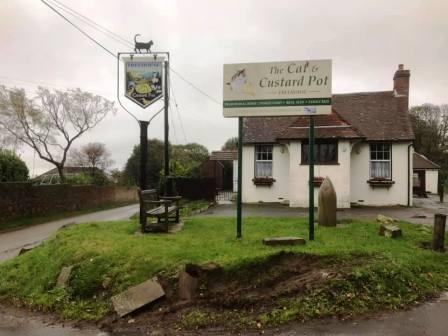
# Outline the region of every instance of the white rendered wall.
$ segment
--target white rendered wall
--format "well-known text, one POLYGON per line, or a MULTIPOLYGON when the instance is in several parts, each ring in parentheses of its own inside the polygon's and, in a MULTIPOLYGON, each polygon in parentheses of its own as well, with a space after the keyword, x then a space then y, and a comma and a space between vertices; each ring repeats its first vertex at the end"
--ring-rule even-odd
MULTIPOLYGON (((392 143, 392 180, 396 182, 390 188, 380 187, 371 187, 367 182, 370 177, 370 148, 368 143, 362 142, 354 145, 351 154, 351 167, 352 171, 351 176, 351 202, 362 205, 372 205, 376 206, 393 205, 407 205, 408 199, 408 177, 409 175, 410 190, 412 193, 412 173, 408 175, 408 147, 410 143, 392 143)), ((410 163, 410 171, 413 171, 411 158, 410 163)), ((412 159, 413 150, 411 149, 410 154, 412 159)), ((412 196, 410 200, 412 206, 412 196)))
POLYGON ((432 193, 437 194, 438 192, 438 170, 426 170, 425 175, 425 182, 426 186, 425 187, 426 191, 432 193))
POLYGON ((243 183, 242 202, 245 203, 268 202, 283 202, 289 200, 289 188, 288 184, 289 174, 289 155, 287 147, 283 145, 273 145, 273 177, 276 181, 270 186, 257 186, 253 184, 254 172, 255 145, 248 145, 243 147, 243 183))
MULTIPOLYGON (((315 165, 314 172, 315 177, 319 176, 324 177, 329 176, 335 189, 337 197, 337 208, 350 208, 350 173, 351 169, 350 158, 350 145, 349 141, 341 140, 338 143, 338 165, 315 165)), ((289 150, 290 154, 290 166, 289 170, 290 204, 291 207, 308 207, 308 199, 309 191, 308 187, 309 173, 309 165, 301 165, 301 143, 298 141, 291 142, 289 150)), ((314 191, 315 201, 316 208, 318 204, 318 194, 319 188, 315 187, 314 191)))

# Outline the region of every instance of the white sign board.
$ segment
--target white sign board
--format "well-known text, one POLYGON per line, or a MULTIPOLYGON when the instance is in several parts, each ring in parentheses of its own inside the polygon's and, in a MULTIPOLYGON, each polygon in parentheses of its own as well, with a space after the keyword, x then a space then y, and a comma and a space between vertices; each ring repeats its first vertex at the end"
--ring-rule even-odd
POLYGON ((124 58, 125 70, 125 96, 141 107, 146 108, 163 96, 163 58, 154 59, 153 57, 135 57, 131 58, 124 58))
POLYGON ((223 97, 224 117, 276 116, 331 114, 331 73, 332 67, 331 60, 310 60, 308 61, 297 61, 262 63, 236 64, 224 64, 224 82, 223 97))

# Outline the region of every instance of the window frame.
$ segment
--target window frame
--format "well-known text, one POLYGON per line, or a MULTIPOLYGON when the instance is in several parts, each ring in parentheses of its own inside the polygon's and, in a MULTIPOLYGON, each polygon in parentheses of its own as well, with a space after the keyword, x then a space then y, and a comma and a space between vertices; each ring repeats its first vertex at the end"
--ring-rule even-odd
MULTIPOLYGON (((339 165, 339 139, 316 139, 314 144, 315 148, 315 152, 314 163, 316 165, 339 165), (335 150, 336 155, 335 160, 322 162, 316 160, 321 156, 319 155, 321 148, 322 144, 334 144, 336 151, 335 150)), ((307 139, 301 141, 301 165, 309 165, 308 153, 309 149, 309 140, 307 139), (307 160, 304 159, 305 155, 304 156, 305 151, 306 153, 307 160), (306 145, 306 150, 304 149, 306 145)))
MULTIPOLYGON (((392 148, 393 146, 391 142, 385 141, 375 141, 369 143, 369 180, 375 181, 376 180, 392 181, 393 179, 393 161, 392 148), (372 162, 389 162, 390 177, 373 177, 372 174, 372 162), (387 145, 389 148, 389 159, 372 159, 372 146, 377 146, 380 145, 387 145)), ((383 150, 379 151, 379 150, 374 151, 377 153, 385 153, 388 151, 385 151, 383 146, 383 150)))
MULTIPOLYGON (((274 145, 272 144, 267 143, 265 144, 256 144, 254 147, 254 178, 259 178, 263 179, 264 178, 268 179, 269 178, 273 178, 274 173, 273 169, 274 167, 273 163, 273 159, 274 145), (271 176, 257 176, 257 162, 270 162, 271 164, 271 176), (264 159, 259 160, 258 157, 258 153, 260 153, 259 149, 263 147, 270 147, 270 153, 271 159, 264 159)), ((269 151, 265 152, 260 152, 266 154, 270 155, 269 154, 269 151)))

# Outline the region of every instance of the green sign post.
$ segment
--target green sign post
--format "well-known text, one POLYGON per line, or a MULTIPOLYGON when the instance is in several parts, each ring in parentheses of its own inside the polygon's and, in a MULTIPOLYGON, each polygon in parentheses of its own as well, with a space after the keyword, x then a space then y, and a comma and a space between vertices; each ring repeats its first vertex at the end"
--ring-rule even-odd
POLYGON ((309 240, 314 240, 314 142, 315 138, 314 133, 314 116, 310 116, 309 119, 309 178, 309 240))
POLYGON ((242 152, 243 140, 243 118, 250 117, 267 117, 309 115, 309 239, 314 241, 314 129, 315 115, 331 114, 331 71, 332 67, 331 60, 308 60, 306 61, 295 61, 260 63, 224 64, 223 75, 223 117, 238 117, 238 182, 237 205, 237 237, 242 238, 242 181, 243 177, 242 166, 243 156, 242 152))

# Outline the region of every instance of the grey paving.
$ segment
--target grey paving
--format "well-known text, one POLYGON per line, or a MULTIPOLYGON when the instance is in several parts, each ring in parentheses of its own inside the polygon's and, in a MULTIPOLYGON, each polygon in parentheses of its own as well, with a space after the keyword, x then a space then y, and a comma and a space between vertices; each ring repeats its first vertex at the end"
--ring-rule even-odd
MULTIPOLYGON (((433 195, 426 199, 415 198, 413 207, 394 206, 392 207, 355 207, 348 209, 338 209, 337 214, 338 219, 375 219, 378 214, 384 215, 413 223, 432 225, 435 213, 439 213, 448 214, 448 202, 440 203, 437 197, 433 195)), ((303 217, 308 216, 308 209, 304 208, 290 208, 289 206, 276 203, 262 203, 260 204, 244 204, 242 212, 244 217, 303 217)), ((221 204, 213 206, 206 211, 198 216, 218 216, 223 217, 232 216, 236 216, 236 206, 233 202, 232 204, 221 204)))

